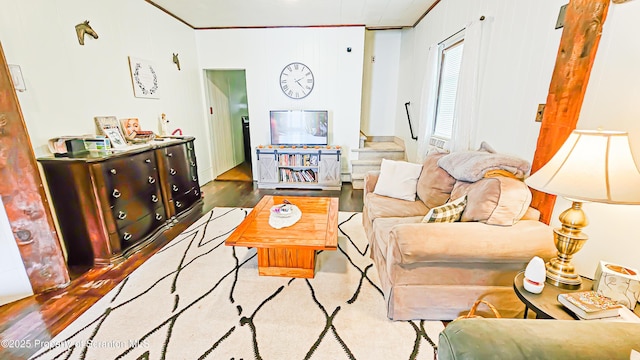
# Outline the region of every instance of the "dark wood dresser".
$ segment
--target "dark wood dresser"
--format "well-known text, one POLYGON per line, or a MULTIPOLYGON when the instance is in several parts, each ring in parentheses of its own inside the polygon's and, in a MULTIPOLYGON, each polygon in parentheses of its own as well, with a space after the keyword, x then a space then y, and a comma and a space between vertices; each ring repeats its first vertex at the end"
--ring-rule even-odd
POLYGON ((67 253, 69 266, 82 265, 105 265, 118 263, 131 254, 146 246, 151 246, 164 230, 185 219, 200 215, 202 203, 197 174, 197 164, 194 149, 194 137, 151 142, 153 143, 123 151, 91 152, 71 157, 44 157, 38 159, 44 171, 67 253))

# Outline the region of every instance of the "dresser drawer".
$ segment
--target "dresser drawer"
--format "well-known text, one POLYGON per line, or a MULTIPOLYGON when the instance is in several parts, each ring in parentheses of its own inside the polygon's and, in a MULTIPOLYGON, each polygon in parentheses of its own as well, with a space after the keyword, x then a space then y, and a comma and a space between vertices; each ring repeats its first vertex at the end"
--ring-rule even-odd
POLYGON ((127 199, 127 202, 122 201, 111 207, 112 213, 118 229, 120 229, 152 213, 157 207, 162 205, 162 201, 159 189, 156 189, 156 191, 152 193, 142 194, 135 194, 132 199, 127 199))
POLYGON ((147 215, 133 223, 130 224, 118 230, 118 235, 121 242, 122 250, 127 249, 146 237, 165 224, 166 218, 165 212, 163 207, 157 207, 153 213, 147 215))
POLYGON ((100 165, 100 169, 104 180, 105 188, 110 204, 115 205, 120 202, 126 202, 138 196, 147 194, 158 193, 159 183, 156 166, 156 161, 153 152, 148 152, 135 155, 128 158, 118 158, 107 161, 100 165))
POLYGON ((187 192, 179 195, 181 196, 174 197, 174 206, 177 214, 181 214, 180 213, 187 209, 201 198, 201 195, 199 187, 193 187, 187 192))

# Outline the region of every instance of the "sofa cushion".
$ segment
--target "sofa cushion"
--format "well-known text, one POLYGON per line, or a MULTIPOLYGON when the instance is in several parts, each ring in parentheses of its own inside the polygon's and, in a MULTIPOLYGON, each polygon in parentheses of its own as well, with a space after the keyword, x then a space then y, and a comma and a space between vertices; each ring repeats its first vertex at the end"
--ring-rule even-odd
POLYGON ((422 222, 424 223, 443 222, 454 222, 459 221, 463 212, 465 208, 466 202, 466 195, 449 202, 445 204, 431 209, 423 219, 422 222))
POLYGON ((419 199, 429 208, 433 208, 445 204, 450 197, 451 192, 457 180, 451 176, 437 164, 439 159, 448 154, 446 153, 429 153, 426 158, 423 164, 423 169, 417 183, 417 194, 419 199))
POLYGON ((531 202, 531 192, 525 183, 519 180, 501 176, 485 178, 473 183, 458 181, 453 190, 451 196, 455 198, 467 195, 467 203, 460 220, 464 222, 473 221, 483 222, 492 225, 512 225, 521 219, 525 214, 531 202))
POLYGON ((373 221, 378 218, 397 217, 402 217, 423 216, 430 210, 420 201, 407 201, 389 197, 378 195, 374 193, 368 193, 365 198, 364 205, 366 208, 369 219, 369 221, 373 221))
POLYGON ((383 159, 381 165, 380 174, 374 190, 375 194, 381 195, 409 201, 415 201, 416 195, 416 189, 418 178, 422 170, 422 165, 403 161, 398 161, 383 159))

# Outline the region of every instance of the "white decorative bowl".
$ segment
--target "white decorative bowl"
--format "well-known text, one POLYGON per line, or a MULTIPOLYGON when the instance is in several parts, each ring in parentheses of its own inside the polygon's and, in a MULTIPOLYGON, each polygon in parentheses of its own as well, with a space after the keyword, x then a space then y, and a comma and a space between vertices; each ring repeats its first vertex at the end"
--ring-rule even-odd
POLYGON ((278 205, 272 206, 270 210, 273 215, 281 217, 286 217, 290 216, 293 212, 293 206, 289 204, 282 204, 278 205))

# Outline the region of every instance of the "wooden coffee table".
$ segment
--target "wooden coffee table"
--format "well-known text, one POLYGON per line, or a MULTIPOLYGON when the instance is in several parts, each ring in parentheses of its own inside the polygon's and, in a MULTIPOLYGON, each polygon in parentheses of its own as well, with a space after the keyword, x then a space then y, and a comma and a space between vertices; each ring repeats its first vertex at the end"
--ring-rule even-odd
POLYGON ((337 250, 338 214, 338 198, 315 197, 277 196, 268 195, 263 197, 244 220, 228 238, 224 243, 229 246, 257 247, 258 265, 258 271, 260 275, 308 278, 313 278, 315 274, 316 250, 337 250), (270 209, 273 205, 282 204, 285 199, 298 207, 302 213, 301 219, 292 226, 276 229, 269 225, 270 209))

